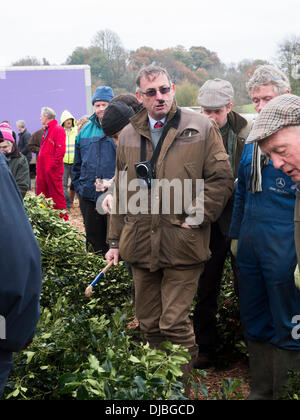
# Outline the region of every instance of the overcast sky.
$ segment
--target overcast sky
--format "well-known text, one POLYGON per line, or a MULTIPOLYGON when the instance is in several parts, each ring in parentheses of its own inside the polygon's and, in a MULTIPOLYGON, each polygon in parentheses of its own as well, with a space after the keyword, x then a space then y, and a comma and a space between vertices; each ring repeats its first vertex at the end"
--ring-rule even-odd
POLYGON ((47 1, 29 0, 23 1, 10 0, 1 2, 1 16, 0 33, 1 45, 0 66, 8 66, 14 61, 27 56, 34 56, 40 60, 44 56, 52 64, 63 64, 77 46, 88 47, 96 33, 101 30, 109 29, 117 33, 121 40, 125 49, 134 50, 142 46, 149 46, 157 50, 182 45, 187 49, 193 46, 203 46, 217 53, 220 59, 227 64, 232 62, 236 63, 244 59, 262 59, 271 60, 275 58, 279 43, 293 35, 300 36, 300 0, 287 0, 278 2, 262 0, 213 0, 209 1, 193 0, 151 0, 86 0, 79 2, 72 0, 53 0, 47 1))

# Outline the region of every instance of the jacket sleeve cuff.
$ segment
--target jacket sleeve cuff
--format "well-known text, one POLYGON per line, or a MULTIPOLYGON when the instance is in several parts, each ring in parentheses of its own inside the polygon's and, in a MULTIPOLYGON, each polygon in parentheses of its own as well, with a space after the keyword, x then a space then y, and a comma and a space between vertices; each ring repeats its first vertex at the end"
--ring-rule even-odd
POLYGON ((118 249, 119 247, 119 241, 117 240, 111 240, 107 241, 109 242, 109 247, 112 249, 118 249))

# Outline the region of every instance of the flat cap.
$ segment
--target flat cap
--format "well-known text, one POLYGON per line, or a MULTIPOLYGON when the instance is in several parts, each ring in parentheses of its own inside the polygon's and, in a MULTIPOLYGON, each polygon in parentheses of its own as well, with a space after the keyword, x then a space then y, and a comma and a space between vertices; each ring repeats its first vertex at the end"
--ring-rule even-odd
POLYGON ((234 90, 230 82, 222 79, 217 78, 215 79, 206 81, 200 89, 198 97, 198 104, 203 107, 207 109, 216 109, 221 108, 226 105, 228 105, 232 102, 234 95, 234 90))
POLYGON ((292 94, 285 94, 276 97, 266 104, 260 113, 256 118, 252 129, 245 143, 250 143, 263 140, 268 137, 274 134, 284 127, 300 125, 300 97, 292 94))

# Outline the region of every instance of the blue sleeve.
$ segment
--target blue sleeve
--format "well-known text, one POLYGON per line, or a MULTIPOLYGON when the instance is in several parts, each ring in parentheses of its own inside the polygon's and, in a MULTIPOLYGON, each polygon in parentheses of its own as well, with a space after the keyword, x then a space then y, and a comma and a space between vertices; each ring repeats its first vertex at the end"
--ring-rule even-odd
POLYGON ((24 208, 21 197, 15 182, 2 155, 0 154, 0 256, 0 350, 12 352, 21 350, 33 338, 40 315, 40 304, 39 304, 42 280, 40 250, 24 208))
POLYGON ((76 139, 75 148, 75 153, 73 165, 72 170, 72 181, 74 188, 77 193, 79 192, 79 181, 80 177, 82 160, 81 161, 80 143, 81 133, 79 133, 76 139))
POLYGON ((245 164, 246 156, 248 153, 248 149, 246 144, 240 162, 238 173, 238 179, 235 191, 234 204, 233 212, 229 232, 229 237, 234 239, 238 239, 243 218, 244 214, 244 209, 247 191, 247 181, 245 168, 245 164))

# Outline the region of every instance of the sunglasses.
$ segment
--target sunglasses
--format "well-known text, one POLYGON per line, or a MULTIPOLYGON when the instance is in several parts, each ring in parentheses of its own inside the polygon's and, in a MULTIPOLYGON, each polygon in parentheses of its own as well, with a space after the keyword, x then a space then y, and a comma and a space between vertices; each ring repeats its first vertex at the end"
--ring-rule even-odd
MULTIPOLYGON (((153 88, 151 89, 149 89, 145 92, 140 91, 141 93, 147 97, 152 97, 156 96, 157 92, 157 90, 153 88)), ((161 94, 166 94, 170 92, 171 88, 170 86, 168 87, 159 87, 158 90, 161 94)))

